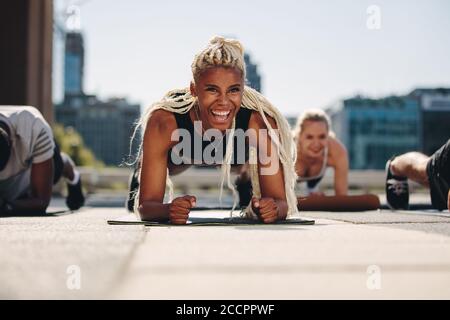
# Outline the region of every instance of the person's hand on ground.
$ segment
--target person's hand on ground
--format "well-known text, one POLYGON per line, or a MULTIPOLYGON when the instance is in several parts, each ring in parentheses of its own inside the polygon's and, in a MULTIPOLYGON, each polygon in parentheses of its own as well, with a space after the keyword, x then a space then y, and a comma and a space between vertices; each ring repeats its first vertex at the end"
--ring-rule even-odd
POLYGON ((174 224, 181 225, 186 224, 188 219, 189 215, 191 209, 196 206, 196 197, 187 195, 182 197, 179 197, 173 200, 169 206, 169 216, 170 222, 174 224))
POLYGON ((257 214, 261 221, 267 224, 273 223, 278 220, 278 215, 279 211, 278 206, 274 198, 262 198, 260 199, 256 198, 252 198, 252 205, 253 211, 257 214))

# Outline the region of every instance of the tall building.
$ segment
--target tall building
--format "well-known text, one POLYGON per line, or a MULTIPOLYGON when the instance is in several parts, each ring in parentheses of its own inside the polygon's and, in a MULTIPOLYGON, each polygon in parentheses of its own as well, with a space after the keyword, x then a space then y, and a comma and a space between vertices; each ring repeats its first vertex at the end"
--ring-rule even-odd
POLYGON ((78 95, 83 93, 84 65, 84 43, 82 34, 79 32, 72 32, 74 31, 66 33, 65 47, 64 70, 64 89, 65 95, 78 95))
MULTIPOLYGON (((84 46, 82 32, 72 31, 66 34, 65 45, 64 70, 64 98, 63 102, 55 106, 55 117, 57 122, 67 127, 70 126, 76 129, 82 137, 86 146, 91 149, 97 158, 108 165, 120 165, 130 153, 130 139, 134 129, 134 125, 140 116, 140 105, 128 103, 125 99, 117 98, 101 101, 94 95, 86 95, 83 90, 84 68, 84 46)), ((137 145, 133 145, 132 154, 136 152, 137 145)))
POLYGON ((417 89, 409 93, 411 97, 417 100, 420 105, 421 117, 420 150, 426 154, 431 155, 450 139, 450 88, 438 88, 434 89, 417 89))
POLYGON ((259 92, 262 92, 261 79, 261 77, 258 71, 258 66, 252 62, 249 54, 245 53, 244 55, 244 59, 246 64, 246 84, 252 88, 259 92))
POLYGON ((418 101, 409 96, 403 97, 393 96, 380 99, 369 99, 358 96, 343 101, 336 107, 329 110, 333 125, 333 129, 337 136, 348 149, 351 169, 384 169, 386 161, 393 155, 420 149, 420 109, 418 101))

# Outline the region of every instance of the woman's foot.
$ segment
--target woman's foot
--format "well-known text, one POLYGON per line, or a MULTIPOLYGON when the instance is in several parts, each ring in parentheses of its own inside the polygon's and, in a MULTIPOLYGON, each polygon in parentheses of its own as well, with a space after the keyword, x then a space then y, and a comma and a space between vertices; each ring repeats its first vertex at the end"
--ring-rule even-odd
POLYGON ((67 184, 68 188, 68 195, 66 199, 66 203, 69 209, 72 210, 77 210, 83 206, 85 202, 85 198, 83 194, 82 189, 81 178, 79 178, 77 183, 73 185, 69 184, 70 183, 67 184))
POLYGON ((392 173, 391 168, 391 163, 394 158, 391 158, 386 164, 386 187, 385 187, 387 203, 389 207, 393 210, 409 210, 409 190, 408 179, 405 177, 396 176, 392 173))

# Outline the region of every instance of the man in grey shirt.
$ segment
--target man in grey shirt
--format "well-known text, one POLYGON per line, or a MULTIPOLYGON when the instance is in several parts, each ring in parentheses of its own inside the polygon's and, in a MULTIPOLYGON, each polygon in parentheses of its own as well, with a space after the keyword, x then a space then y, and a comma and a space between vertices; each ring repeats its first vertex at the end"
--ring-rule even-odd
POLYGON ((65 154, 61 153, 53 138, 52 130, 39 111, 35 107, 21 106, 0 106, 0 213, 4 215, 19 214, 44 214, 49 204, 52 192, 52 185, 57 182, 61 177, 65 178, 68 185, 68 196, 65 202, 71 210, 76 210, 84 205, 84 198, 81 187, 80 173, 75 170, 74 162, 65 154))

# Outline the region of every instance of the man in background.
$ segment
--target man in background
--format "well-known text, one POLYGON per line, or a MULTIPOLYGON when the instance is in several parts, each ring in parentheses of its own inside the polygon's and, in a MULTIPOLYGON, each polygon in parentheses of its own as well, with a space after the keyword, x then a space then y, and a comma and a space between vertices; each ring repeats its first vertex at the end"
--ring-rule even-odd
POLYGON ((450 182, 450 138, 444 146, 443 146, 430 157, 418 152, 411 152, 391 158, 386 165, 386 189, 387 203, 391 209, 400 209, 407 210, 409 207, 409 195, 408 178, 430 189, 431 202, 434 209, 441 211, 449 208, 450 204, 450 192, 449 188, 450 182))
POLYGON ((54 141, 52 130, 41 114, 36 108, 27 106, 0 106, 0 215, 35 215, 44 214, 50 202, 53 184, 57 183, 61 177, 65 178, 68 188, 68 195, 66 201, 67 206, 73 211, 83 207, 85 199, 82 192, 80 174, 75 168, 74 164, 68 155, 60 152, 59 148, 54 141))

